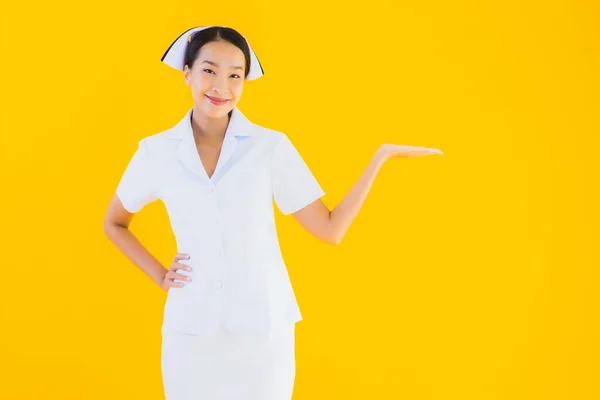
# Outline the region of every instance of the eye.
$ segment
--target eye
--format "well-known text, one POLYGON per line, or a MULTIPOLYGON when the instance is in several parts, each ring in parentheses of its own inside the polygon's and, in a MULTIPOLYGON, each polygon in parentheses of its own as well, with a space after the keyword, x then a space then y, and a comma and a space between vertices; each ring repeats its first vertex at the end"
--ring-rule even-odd
POLYGON ((236 79, 240 78, 240 76, 236 74, 234 74, 231 76, 236 78, 236 79))
POLYGON ((204 72, 212 73, 215 72, 210 69, 203 69, 204 72))

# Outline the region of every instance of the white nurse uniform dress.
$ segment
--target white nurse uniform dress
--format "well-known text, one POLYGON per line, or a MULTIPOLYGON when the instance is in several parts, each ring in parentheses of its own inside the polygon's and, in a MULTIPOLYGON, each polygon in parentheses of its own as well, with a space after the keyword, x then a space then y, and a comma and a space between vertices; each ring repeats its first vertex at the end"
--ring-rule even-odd
POLYGON ((171 288, 167 293, 162 328, 162 368, 166 400, 291 400, 295 376, 294 327, 302 318, 279 246, 274 216, 274 202, 285 216, 296 211, 325 195, 321 187, 286 134, 251 123, 236 106, 232 112, 215 172, 210 179, 203 167, 196 148, 191 125, 192 109, 172 128, 141 139, 118 184, 117 194, 127 211, 138 212, 150 202, 161 199, 166 207, 179 252, 189 254, 190 258, 180 262, 194 268, 191 272, 179 271, 193 279, 182 288, 171 288))

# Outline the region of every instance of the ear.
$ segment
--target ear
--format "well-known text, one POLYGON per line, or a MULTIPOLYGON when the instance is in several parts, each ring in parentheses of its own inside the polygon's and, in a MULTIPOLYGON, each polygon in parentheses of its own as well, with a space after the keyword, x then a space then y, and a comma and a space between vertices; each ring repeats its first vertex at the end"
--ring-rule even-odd
POLYGON ((185 65, 184 68, 184 75, 183 73, 185 84, 188 86, 190 86, 189 77, 191 73, 191 71, 188 67, 188 65, 185 65))

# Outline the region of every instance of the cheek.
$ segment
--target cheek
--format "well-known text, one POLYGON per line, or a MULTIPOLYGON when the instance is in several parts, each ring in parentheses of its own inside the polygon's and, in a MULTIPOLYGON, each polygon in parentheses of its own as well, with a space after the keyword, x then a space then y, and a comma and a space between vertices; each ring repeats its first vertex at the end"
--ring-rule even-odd
POLYGON ((234 82, 230 87, 231 92, 236 96, 234 97, 240 97, 243 91, 243 82, 241 81, 239 82, 234 82))
POLYGON ((210 91, 212 87, 212 83, 210 79, 203 77, 198 79, 197 79, 193 81, 192 89, 195 94, 202 95, 205 93, 210 91))

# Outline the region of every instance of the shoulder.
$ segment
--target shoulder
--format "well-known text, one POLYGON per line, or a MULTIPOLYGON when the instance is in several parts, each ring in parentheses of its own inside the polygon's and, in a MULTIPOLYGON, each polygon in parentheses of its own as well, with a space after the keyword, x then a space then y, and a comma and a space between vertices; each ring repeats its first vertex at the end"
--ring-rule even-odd
POLYGON ((170 141, 177 141, 181 139, 181 135, 178 130, 174 127, 163 130, 141 137, 140 142, 141 142, 150 147, 159 147, 166 144, 170 141))
POLYGON ((256 132, 255 136, 257 136, 259 141, 263 142, 271 154, 284 153, 293 148, 296 149, 290 136, 287 132, 267 126, 255 124, 253 124, 256 132))
POLYGON ((157 159, 162 158, 173 152, 176 148, 181 138, 177 135, 177 130, 173 128, 168 129, 149 134, 138 139, 138 145, 141 150, 145 152, 148 158, 153 159, 157 159))
POLYGON ((285 132, 264 126, 259 125, 255 125, 255 135, 259 141, 261 141, 272 149, 282 140, 289 140, 287 135, 285 132))

